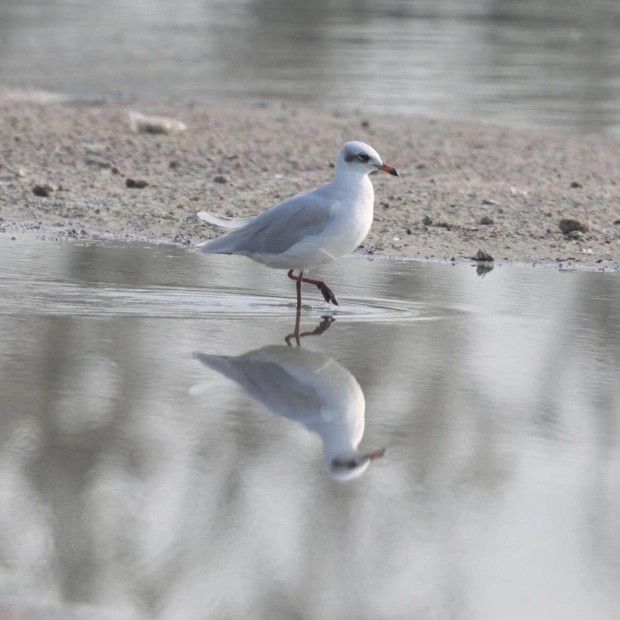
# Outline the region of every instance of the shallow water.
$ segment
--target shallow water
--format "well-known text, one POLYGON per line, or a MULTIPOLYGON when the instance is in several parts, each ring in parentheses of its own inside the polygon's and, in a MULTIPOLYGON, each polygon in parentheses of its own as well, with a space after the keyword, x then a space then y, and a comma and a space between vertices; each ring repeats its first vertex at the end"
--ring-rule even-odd
POLYGON ((0 5, 0 83, 42 86, 90 95, 135 95, 139 97, 168 97, 241 103, 283 101, 371 112, 425 115, 432 117, 616 132, 620 129, 620 40, 617 35, 620 18, 620 3, 603 0, 563 0, 522 0, 513 3, 496 0, 382 0, 378 2, 334 0, 297 1, 283 0, 151 0, 80 2, 75 0, 4 0, 0 5))
POLYGON ((341 308, 329 310, 314 291, 307 290, 301 330, 313 331, 327 314, 335 319, 322 335, 302 337, 300 348, 286 347, 284 337, 294 330, 293 286, 284 275, 233 257, 201 256, 181 248, 145 245, 48 243, 0 237, 0 524, 0 604, 58 606, 85 618, 298 618, 615 619, 619 614, 620 492, 620 280, 616 275, 498 267, 481 279, 472 266, 344 259, 322 272, 342 302, 341 308), (359 433, 366 417, 361 451, 388 450, 348 483, 333 479, 323 460, 359 433))

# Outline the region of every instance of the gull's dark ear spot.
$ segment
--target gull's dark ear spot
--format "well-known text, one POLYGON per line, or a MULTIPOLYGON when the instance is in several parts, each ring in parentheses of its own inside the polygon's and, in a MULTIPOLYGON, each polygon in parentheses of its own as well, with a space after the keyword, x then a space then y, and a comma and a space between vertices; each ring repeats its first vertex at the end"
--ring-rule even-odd
POLYGON ((346 151, 344 156, 344 160, 347 162, 350 162, 356 159, 356 154, 351 151, 346 151))

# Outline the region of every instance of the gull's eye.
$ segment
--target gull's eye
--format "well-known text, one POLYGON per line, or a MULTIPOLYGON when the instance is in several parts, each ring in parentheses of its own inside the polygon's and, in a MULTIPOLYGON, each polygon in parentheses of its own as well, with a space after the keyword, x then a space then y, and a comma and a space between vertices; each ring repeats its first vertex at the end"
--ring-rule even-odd
POLYGON ((358 154, 358 159, 363 162, 366 163, 370 160, 370 156, 366 153, 363 152, 358 154))

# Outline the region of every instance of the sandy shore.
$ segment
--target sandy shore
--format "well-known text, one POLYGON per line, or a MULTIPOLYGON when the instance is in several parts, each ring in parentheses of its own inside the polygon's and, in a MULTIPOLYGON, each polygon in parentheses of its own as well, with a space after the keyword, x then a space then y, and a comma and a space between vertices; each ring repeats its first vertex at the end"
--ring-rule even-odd
POLYGON ((355 138, 369 143, 401 173, 401 178, 373 174, 376 196, 374 226, 358 252, 410 258, 469 259, 481 249, 498 260, 615 269, 620 268, 620 143, 603 137, 406 118, 349 115, 282 107, 248 108, 180 103, 63 102, 61 97, 45 97, 35 104, 30 96, 0 89, 0 226, 6 235, 33 234, 43 237, 150 239, 188 245, 220 233, 195 217, 200 209, 231 216, 255 215, 280 200, 330 180, 334 156, 342 142, 355 138), (173 117, 187 124, 187 131, 160 135, 133 132, 128 119, 130 110, 173 117), (558 226, 563 218, 579 220, 586 228, 565 235, 558 226))

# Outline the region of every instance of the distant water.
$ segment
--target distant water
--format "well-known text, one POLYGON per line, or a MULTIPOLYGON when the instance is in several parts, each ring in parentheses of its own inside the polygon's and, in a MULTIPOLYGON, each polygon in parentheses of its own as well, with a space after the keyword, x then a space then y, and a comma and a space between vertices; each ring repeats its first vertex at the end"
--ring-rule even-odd
POLYGON ((350 110, 411 115, 616 133, 620 130, 620 3, 607 0, 523 0, 512 2, 497 0, 313 0, 135 0, 131 2, 60 0, 4 0, 0 5, 0 84, 46 87, 84 95, 133 95, 146 98, 177 97, 199 100, 247 103, 283 101, 350 110))

